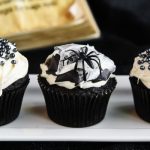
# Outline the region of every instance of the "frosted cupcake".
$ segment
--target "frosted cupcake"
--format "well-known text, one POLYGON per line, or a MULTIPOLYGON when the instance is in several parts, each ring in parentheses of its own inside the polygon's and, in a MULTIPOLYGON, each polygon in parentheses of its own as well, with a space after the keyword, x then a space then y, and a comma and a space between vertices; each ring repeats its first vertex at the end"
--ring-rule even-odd
POLYGON ((132 87, 133 95, 135 106, 136 111, 139 116, 146 121, 150 122, 150 49, 149 49, 140 54, 134 59, 134 63, 132 69, 130 73, 130 82, 132 87))
POLYGON ((15 44, 10 43, 9 41, 4 39, 0 39, 0 125, 3 125, 8 123, 16 119, 19 114, 21 106, 24 93, 27 86, 29 82, 28 71, 28 60, 22 55, 17 51, 15 44))
POLYGON ((116 85, 116 81, 114 76, 111 74, 115 71, 116 67, 114 64, 114 62, 107 57, 95 50, 93 46, 86 45, 70 44, 66 44, 68 45, 57 46, 54 48, 54 52, 48 56, 46 60, 41 66, 42 73, 39 75, 38 80, 44 96, 46 101, 47 111, 50 118, 57 123, 65 126, 74 127, 84 127, 89 126, 95 124, 99 122, 104 118, 106 111, 109 98, 116 85))

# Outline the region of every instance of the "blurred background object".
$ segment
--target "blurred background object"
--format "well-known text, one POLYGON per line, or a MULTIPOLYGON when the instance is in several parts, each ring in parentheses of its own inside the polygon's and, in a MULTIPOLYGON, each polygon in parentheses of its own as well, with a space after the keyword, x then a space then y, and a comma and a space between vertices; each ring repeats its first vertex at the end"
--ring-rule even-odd
MULTIPOLYGON (((22 49, 26 49, 31 51, 25 51, 23 52, 28 58, 30 62, 30 73, 39 73, 39 64, 44 61, 47 55, 53 51, 53 46, 58 44, 74 42, 86 44, 94 45, 97 50, 112 58, 115 62, 117 66, 116 74, 128 74, 133 62, 133 58, 140 52, 150 47, 150 9, 150 0, 86 0, 69 0, 69 5, 65 11, 69 20, 67 20, 67 24, 61 24, 61 27, 56 26, 50 29, 37 33, 35 32, 30 38, 29 34, 25 34, 17 36, 12 36, 8 39, 12 41, 17 41, 17 46, 22 49), (82 17, 88 21, 82 21, 82 17), (98 28, 94 20, 94 19, 97 21, 98 28), (88 10, 90 6, 91 11, 88 10), (99 33, 101 28, 101 34, 99 33), (88 16, 84 18, 83 16, 88 16), (89 7, 87 4, 88 1, 89 7), (92 17, 94 14, 94 18, 92 17)), ((41 19, 47 20, 46 15, 41 19)), ((8 23, 3 22, 4 26, 8 23)), ((32 0, 33 2, 37 2, 36 0, 32 0)), ((46 0, 38 0, 43 2, 46 0)), ((9 28, 8 24, 5 28, 9 28)), ((24 0, 25 2, 30 1, 28 0, 24 0)), ((56 2, 58 0, 52 0, 56 2)), ((38 14, 34 13, 35 17, 36 15, 38 14)), ((53 16, 53 14, 48 14, 53 16)), ((3 30, 3 27, 0 28, 3 30)), ((2 1, 8 1, 4 0, 2 1)))
POLYGON ((4 0, 0 2, 0 35, 7 38, 12 41, 17 43, 19 50, 25 50, 34 49, 44 47, 51 45, 58 44, 66 42, 76 41, 95 38, 100 36, 100 32, 98 28, 87 4, 85 0, 27 0, 20 0, 22 1, 14 0, 12 1, 4 0))

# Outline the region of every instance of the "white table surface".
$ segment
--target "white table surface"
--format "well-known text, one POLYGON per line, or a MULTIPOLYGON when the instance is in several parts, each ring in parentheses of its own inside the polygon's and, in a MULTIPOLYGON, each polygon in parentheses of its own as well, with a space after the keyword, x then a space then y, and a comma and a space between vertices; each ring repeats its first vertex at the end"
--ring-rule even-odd
POLYGON ((129 81, 127 76, 117 76, 117 80, 118 82, 116 90, 113 93, 110 99, 107 110, 106 115, 103 121, 93 126, 84 128, 70 128, 59 125, 50 120, 47 115, 44 99, 38 84, 37 82, 37 78, 34 74, 29 77, 31 78, 30 83, 25 94, 20 115, 15 121, 7 125, 0 127, 0 141, 150 141, 150 123, 148 123, 139 118, 136 113, 134 107, 131 89, 129 81))

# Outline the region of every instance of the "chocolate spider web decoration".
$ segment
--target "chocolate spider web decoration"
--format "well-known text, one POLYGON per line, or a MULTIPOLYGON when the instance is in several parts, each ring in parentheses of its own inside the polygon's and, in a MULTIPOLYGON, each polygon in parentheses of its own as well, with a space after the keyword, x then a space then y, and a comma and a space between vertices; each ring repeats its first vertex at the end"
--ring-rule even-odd
POLYGON ((75 62, 74 72, 75 71, 77 71, 78 61, 81 60, 82 62, 83 78, 84 81, 88 80, 86 78, 85 63, 84 65, 85 61, 89 67, 93 69, 94 69, 93 61, 94 63, 95 61, 98 66, 100 71, 100 77, 101 75, 102 70, 101 63, 101 62, 98 56, 97 56, 98 54, 94 51, 92 51, 88 53, 88 49, 85 45, 85 47, 81 47, 79 51, 77 53, 76 51, 71 49, 67 51, 69 51, 73 53, 73 54, 67 58, 66 57, 63 61, 63 65, 64 65, 64 61, 67 60, 69 60, 75 62), (76 57, 74 61, 73 60, 74 57, 76 57))

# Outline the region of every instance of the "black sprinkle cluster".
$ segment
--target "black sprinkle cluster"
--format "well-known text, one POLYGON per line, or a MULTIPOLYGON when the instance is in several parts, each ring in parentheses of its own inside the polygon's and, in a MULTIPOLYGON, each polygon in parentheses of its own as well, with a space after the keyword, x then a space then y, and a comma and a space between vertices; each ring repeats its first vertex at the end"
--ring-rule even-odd
MULTIPOLYGON (((6 39, 0 39, 0 58, 2 58, 0 61, 0 65, 3 66, 4 65, 6 60, 12 59, 11 62, 12 64, 16 64, 16 60, 14 60, 15 56, 15 54, 17 51, 17 49, 16 48, 12 49, 9 44, 9 41, 6 39)), ((15 46, 17 44, 14 43, 13 45, 15 46)))
POLYGON ((147 52, 145 53, 143 53, 139 54, 140 60, 138 60, 138 64, 140 65, 140 69, 143 70, 145 70, 146 69, 144 65, 142 64, 147 63, 149 64, 147 69, 150 70, 150 49, 149 49, 145 51, 147 52))

